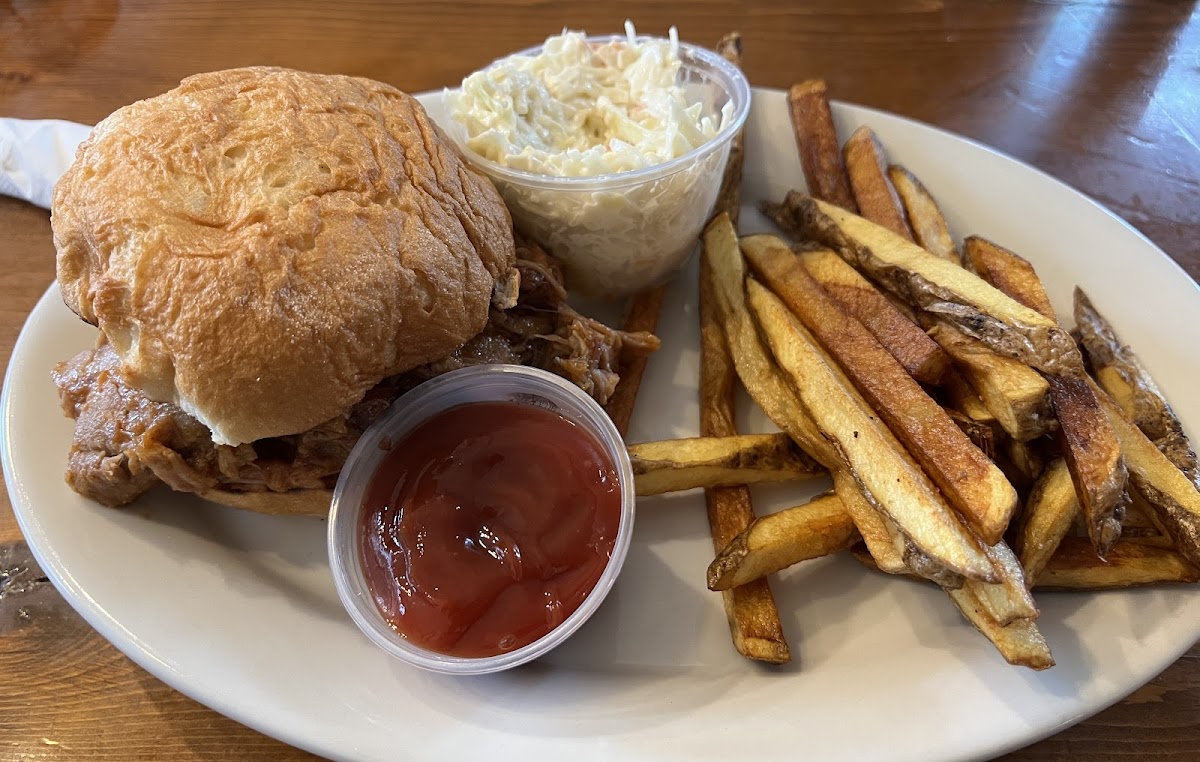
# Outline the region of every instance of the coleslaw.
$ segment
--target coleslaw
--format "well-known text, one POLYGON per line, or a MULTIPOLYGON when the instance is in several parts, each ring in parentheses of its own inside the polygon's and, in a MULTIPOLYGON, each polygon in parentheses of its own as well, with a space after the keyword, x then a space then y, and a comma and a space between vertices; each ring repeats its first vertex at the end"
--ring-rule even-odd
POLYGON ((673 27, 666 39, 638 37, 627 21, 625 37, 589 38, 583 32, 566 31, 547 39, 540 48, 508 56, 465 78, 460 89, 446 92, 452 135, 468 157, 491 177, 508 204, 520 229, 547 247, 565 263, 571 287, 591 295, 613 298, 664 281, 687 260, 714 202, 728 152, 728 141, 744 119, 748 104, 748 86, 736 68, 713 53, 681 43, 673 27))

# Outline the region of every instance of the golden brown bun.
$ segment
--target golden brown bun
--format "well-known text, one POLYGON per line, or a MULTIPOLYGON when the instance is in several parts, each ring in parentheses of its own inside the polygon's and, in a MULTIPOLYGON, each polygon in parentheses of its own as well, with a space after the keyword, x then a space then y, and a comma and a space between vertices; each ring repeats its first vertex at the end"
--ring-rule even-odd
POLYGON ((303 431, 342 412, 383 378, 445 355, 484 328, 495 279, 506 276, 515 261, 510 217, 489 180, 465 165, 416 100, 387 85, 361 78, 319 75, 274 68, 249 68, 196 75, 164 95, 122 108, 98 125, 55 190, 52 222, 58 254, 58 277, 66 305, 106 333, 118 351, 127 380, 157 400, 174 402, 211 428, 215 442, 232 444, 303 431))
POLYGON ((236 492, 214 489, 199 493, 200 497, 206 500, 235 508, 267 514, 280 515, 328 516, 333 494, 332 490, 293 490, 286 492, 236 492))

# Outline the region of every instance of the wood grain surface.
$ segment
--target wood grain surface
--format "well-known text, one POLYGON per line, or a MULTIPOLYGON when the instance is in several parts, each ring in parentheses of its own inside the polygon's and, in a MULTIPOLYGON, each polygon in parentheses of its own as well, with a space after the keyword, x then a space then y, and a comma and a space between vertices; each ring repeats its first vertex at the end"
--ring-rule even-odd
MULTIPOLYGON (((411 91, 442 87, 508 51, 533 45, 564 26, 614 32, 626 16, 652 34, 677 24, 684 39, 709 44, 734 27, 745 35, 745 68, 754 85, 781 87, 807 77, 824 76, 836 97, 913 117, 983 141, 1055 175, 1112 208, 1164 249, 1194 278, 1200 276, 1200 17, 1195 2, 941 2, 937 0, 812 0, 794 3, 711 0, 594 3, 557 0, 296 3, 279 1, 4 0, 0 5, 0 116, 96 121, 127 102, 160 93, 193 72, 250 64, 269 64, 369 76, 411 91)), ((5 497, 0 497, 0 760, 298 760, 312 757, 239 725, 176 693, 120 655, 69 608, 32 562, 5 497)), ((1004 759, 1015 762, 1130 760, 1189 762, 1200 759, 1200 649, 1194 649, 1156 679, 1111 709, 1004 759)), ((54 257, 47 212, 0 197, 0 360, 5 366, 23 321, 54 275, 54 257)))

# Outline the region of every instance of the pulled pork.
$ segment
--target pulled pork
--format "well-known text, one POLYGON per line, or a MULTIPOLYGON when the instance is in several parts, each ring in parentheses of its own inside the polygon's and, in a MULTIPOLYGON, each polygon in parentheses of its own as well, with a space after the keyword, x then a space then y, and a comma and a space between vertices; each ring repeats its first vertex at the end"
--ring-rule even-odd
POLYGON ((214 445, 208 428, 173 404, 154 401, 122 380, 119 358, 105 341, 59 365, 53 373, 65 414, 77 420, 65 480, 76 492, 109 506, 127 505, 160 481, 179 491, 200 492, 210 490, 283 492, 300 489, 331 489, 349 453, 366 428, 400 395, 429 379, 458 368, 487 363, 520 364, 549 370, 570 380, 603 405, 616 388, 620 361, 654 352, 660 343, 652 334, 622 332, 580 315, 568 305, 558 263, 533 244, 518 245, 519 288, 515 303, 505 310, 495 305, 513 302, 511 298, 495 301, 486 329, 445 358, 385 380, 342 415, 303 433, 232 446, 214 445))

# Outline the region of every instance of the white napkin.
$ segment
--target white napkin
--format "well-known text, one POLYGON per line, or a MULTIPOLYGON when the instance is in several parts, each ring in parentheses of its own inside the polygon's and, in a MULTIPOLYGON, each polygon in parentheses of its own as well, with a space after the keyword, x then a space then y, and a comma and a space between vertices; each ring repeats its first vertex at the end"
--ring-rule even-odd
POLYGON ((91 126, 60 120, 27 120, 0 118, 0 194, 19 198, 45 208, 50 208, 53 187, 74 159, 76 148, 90 133, 91 126))

